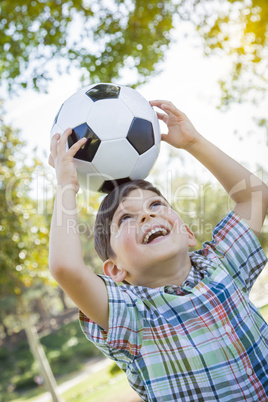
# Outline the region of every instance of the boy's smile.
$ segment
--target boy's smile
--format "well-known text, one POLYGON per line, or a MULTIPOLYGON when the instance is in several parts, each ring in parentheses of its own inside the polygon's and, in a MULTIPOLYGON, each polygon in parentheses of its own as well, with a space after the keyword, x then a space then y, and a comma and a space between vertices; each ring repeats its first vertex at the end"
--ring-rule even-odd
POLYGON ((117 257, 107 260, 104 264, 104 271, 116 281, 120 281, 125 280, 132 284, 154 287, 161 286, 172 282, 177 285, 187 277, 191 268, 190 261, 188 254, 188 246, 195 246, 195 240, 193 234, 183 223, 179 215, 175 212, 164 198, 149 190, 136 189, 131 191, 127 197, 120 204, 114 214, 111 227, 111 246, 117 257))
POLYGON ((165 236, 169 235, 170 231, 170 230, 165 228, 164 226, 157 225, 152 228, 153 229, 148 229, 148 230, 143 239, 142 245, 143 244, 147 245, 146 244, 154 242, 154 243, 160 241, 158 240, 162 238, 165 236))

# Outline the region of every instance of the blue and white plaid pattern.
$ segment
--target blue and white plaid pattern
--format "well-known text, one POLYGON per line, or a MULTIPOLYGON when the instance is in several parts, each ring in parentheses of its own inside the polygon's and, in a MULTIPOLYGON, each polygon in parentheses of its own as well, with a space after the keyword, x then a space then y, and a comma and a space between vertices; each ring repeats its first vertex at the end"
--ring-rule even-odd
POLYGON ((109 332, 105 331, 80 312, 80 322, 85 335, 107 356, 114 360, 126 373, 130 384, 144 401, 192 401, 246 402, 268 401, 268 326, 249 299, 249 292, 255 280, 259 275, 267 260, 256 237, 243 220, 232 211, 214 228, 212 241, 205 243, 202 250, 190 253, 192 269, 188 277, 181 287, 170 285, 154 289, 138 286, 115 284, 111 278, 102 276, 107 286, 109 297, 109 332))

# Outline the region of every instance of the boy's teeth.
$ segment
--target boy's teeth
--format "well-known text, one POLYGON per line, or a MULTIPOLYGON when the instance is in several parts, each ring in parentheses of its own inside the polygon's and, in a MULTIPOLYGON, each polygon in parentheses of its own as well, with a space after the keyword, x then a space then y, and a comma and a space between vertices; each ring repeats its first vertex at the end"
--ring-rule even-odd
POLYGON ((148 241, 151 235, 155 234, 153 233, 161 232, 163 237, 164 236, 167 234, 167 230, 163 228, 154 228, 156 229, 152 229, 150 232, 149 231, 146 235, 143 241, 143 244, 147 244, 148 241))

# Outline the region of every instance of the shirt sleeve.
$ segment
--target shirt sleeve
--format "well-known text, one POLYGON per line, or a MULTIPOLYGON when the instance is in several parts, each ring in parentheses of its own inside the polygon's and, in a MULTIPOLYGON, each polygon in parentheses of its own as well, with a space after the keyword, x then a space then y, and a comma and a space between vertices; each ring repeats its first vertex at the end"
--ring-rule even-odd
POLYGON ((214 228, 212 236, 214 240, 203 244, 203 255, 213 259, 213 254, 219 258, 225 267, 233 277, 245 291, 249 292, 251 289, 255 281, 267 263, 267 258, 257 238, 254 233, 243 219, 238 215, 232 211, 214 228))
POLYGON ((143 333, 143 320, 141 312, 142 307, 140 301, 134 293, 126 290, 123 286, 117 285, 109 276, 99 275, 104 281, 107 287, 109 302, 109 326, 108 333, 90 319, 84 315, 82 311, 79 312, 79 320, 81 328, 88 340, 92 341, 95 345, 103 354, 117 362, 124 371, 127 365, 139 354, 142 343, 143 333))

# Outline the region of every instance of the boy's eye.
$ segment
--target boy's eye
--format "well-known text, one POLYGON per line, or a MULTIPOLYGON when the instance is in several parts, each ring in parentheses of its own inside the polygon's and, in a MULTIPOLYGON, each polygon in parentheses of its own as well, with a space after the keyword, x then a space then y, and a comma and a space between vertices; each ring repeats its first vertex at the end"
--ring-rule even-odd
POLYGON ((157 200, 153 202, 152 202, 150 206, 151 208, 165 205, 162 201, 158 200, 157 200))
POLYGON ((118 226, 119 226, 125 221, 131 217, 131 215, 127 214, 125 214, 121 216, 118 222, 118 226))

